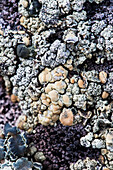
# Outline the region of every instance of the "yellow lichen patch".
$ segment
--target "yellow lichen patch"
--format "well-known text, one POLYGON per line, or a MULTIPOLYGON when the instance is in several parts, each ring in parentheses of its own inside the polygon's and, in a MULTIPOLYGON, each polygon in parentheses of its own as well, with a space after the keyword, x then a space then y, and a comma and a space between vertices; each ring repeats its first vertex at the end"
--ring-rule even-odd
POLYGON ((109 96, 109 93, 108 93, 104 91, 102 94, 102 98, 105 99, 109 96))
POLYGON ((106 155, 108 151, 106 150, 108 149, 101 149, 101 153, 102 155, 106 155))
POLYGON ((67 64, 72 64, 72 59, 68 59, 67 62, 67 64))
POLYGON ((56 67, 52 72, 51 70, 52 78, 51 82, 57 81, 58 80, 62 80, 66 78, 68 73, 68 71, 61 66, 58 67, 56 67))
MULTIPOLYGON (((23 16, 20 18, 20 24, 25 27, 26 29, 27 27, 24 22, 25 22, 25 17, 23 16)), ((24 31, 24 33, 26 32, 24 31)), ((22 33, 20 33, 21 35, 22 33)), ((19 33, 19 30, 18 33, 19 33)), ((21 32, 21 31, 20 31, 21 32)))
POLYGON ((102 170, 111 170, 109 168, 105 167, 104 166, 102 170))
POLYGON ((102 84, 103 82, 103 84, 106 83, 107 79, 107 73, 103 71, 102 70, 99 74, 99 78, 102 84))
POLYGON ((13 93, 11 96, 11 100, 14 104, 17 100, 17 95, 16 97, 13 93))
POLYGON ((60 93, 64 93, 64 91, 66 87, 66 83, 63 81, 62 80, 55 82, 55 84, 53 85, 53 89, 54 88, 60 93))
POLYGON ((52 111, 48 110, 47 110, 43 112, 43 115, 48 118, 51 119, 53 115, 52 111))
POLYGON ((22 2, 24 8, 27 8, 28 6, 28 1, 24 0, 22 2))
POLYGON ((30 45, 30 42, 29 37, 23 37, 23 39, 22 39, 26 46, 30 45))
POLYGON ((3 35, 4 33, 0 28, 0 35, 3 35))
POLYGON ((61 100, 60 100, 58 100, 59 107, 60 105, 62 108, 63 104, 61 100))
POLYGON ((52 117, 52 121, 56 122, 59 118, 59 115, 53 115, 52 117))
POLYGON ((55 90, 53 90, 48 93, 48 94, 51 100, 51 102, 55 102, 58 101, 59 97, 58 92, 55 90))
POLYGON ((78 82, 78 86, 81 88, 85 88, 86 86, 83 80, 81 79, 79 79, 78 82))
POLYGON ((71 78, 70 81, 73 85, 75 82, 74 78, 71 78))
POLYGON ((45 88, 45 93, 49 93, 52 89, 53 88, 53 84, 49 83, 51 84, 48 84, 45 88))
POLYGON ((24 22, 25 17, 23 15, 20 19, 20 23, 23 24, 24 22))
POLYGON ((61 123, 65 126, 71 126, 73 123, 73 114, 71 110, 69 109, 64 108, 61 114, 60 113, 60 118, 59 118, 61 123))
POLYGON ((43 124, 41 125, 45 125, 45 126, 50 124, 51 119, 48 118, 41 114, 38 114, 39 123, 43 124))
POLYGON ((44 100, 46 99, 46 94, 44 93, 41 94, 41 99, 44 100))
POLYGON ((64 105, 65 103, 65 106, 69 107, 72 103, 72 101, 71 101, 69 96, 65 94, 65 96, 64 94, 62 98, 63 100, 64 105))
POLYGON ((49 102, 46 100, 42 100, 42 102, 44 105, 49 106, 49 102))
POLYGON ((24 130, 24 125, 26 121, 27 123, 27 116, 25 115, 21 115, 20 117, 19 115, 18 121, 17 119, 16 125, 19 129, 24 130))
POLYGON ((46 83, 51 81, 51 74, 50 69, 46 68, 40 73, 38 79, 39 77, 39 81, 41 84, 46 83))
POLYGON ((60 114, 61 113, 61 109, 60 111, 61 107, 59 105, 51 104, 48 109, 49 110, 53 112, 55 114, 60 114))

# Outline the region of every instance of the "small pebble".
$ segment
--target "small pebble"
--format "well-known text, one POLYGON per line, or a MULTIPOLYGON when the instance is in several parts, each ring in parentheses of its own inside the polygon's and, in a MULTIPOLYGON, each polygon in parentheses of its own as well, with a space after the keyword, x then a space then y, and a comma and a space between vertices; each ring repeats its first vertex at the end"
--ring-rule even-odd
POLYGON ((19 44, 17 47, 17 56, 20 57, 24 58, 28 58, 29 54, 29 51, 27 47, 23 44, 19 44))

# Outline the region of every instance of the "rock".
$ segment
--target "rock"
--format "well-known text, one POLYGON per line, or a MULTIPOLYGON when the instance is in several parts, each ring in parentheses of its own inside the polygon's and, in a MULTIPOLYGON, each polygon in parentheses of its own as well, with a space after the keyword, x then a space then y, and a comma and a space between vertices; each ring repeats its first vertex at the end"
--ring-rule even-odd
POLYGON ((34 156, 34 157, 36 161, 40 161, 43 162, 46 158, 43 153, 44 152, 37 152, 34 156))
POLYGON ((17 47, 17 56, 20 57, 24 58, 28 58, 29 54, 29 49, 23 44, 19 44, 17 47))
POLYGON ((33 147, 30 147, 30 154, 33 155, 34 155, 35 152, 36 154, 37 148, 35 146, 31 146, 33 147))
POLYGON ((101 164, 105 164, 105 161, 104 156, 100 155, 99 158, 99 160, 101 164))

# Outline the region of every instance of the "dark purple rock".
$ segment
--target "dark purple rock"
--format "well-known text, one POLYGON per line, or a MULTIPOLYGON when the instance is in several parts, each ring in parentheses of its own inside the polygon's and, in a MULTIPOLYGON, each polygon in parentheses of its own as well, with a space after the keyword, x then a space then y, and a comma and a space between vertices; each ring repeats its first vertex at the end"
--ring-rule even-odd
POLYGON ((71 162, 75 162, 79 159, 85 159, 87 156, 91 158, 98 159, 99 153, 100 155, 100 150, 90 148, 86 148, 80 145, 80 137, 84 136, 86 133, 82 124, 80 124, 73 126, 68 127, 64 126, 59 122, 58 123, 57 127, 49 126, 38 125, 35 130, 36 130, 36 132, 33 137, 33 134, 26 136, 29 138, 30 142, 37 141, 34 145, 37 147, 38 151, 39 151, 43 152, 46 158, 46 159, 43 163, 43 167, 46 169, 50 168, 49 170, 52 168, 52 170, 55 170, 56 167, 53 167, 57 165, 58 169, 62 168, 64 170, 64 169, 68 170, 71 162), (46 133, 46 137, 45 139, 45 135, 46 133))

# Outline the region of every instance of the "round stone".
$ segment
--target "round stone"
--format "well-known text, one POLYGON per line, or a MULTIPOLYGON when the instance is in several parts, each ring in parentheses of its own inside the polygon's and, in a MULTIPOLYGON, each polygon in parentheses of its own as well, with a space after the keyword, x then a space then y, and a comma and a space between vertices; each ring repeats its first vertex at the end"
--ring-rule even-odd
POLYGON ((17 56, 20 57, 24 58, 28 58, 29 54, 29 49, 23 44, 19 44, 17 47, 17 56))

